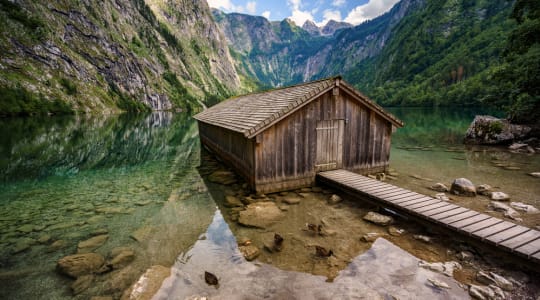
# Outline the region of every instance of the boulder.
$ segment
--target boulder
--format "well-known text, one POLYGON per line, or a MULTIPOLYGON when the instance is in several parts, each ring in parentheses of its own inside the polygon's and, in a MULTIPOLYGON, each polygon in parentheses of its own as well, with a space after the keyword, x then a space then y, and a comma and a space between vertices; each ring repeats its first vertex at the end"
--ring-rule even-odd
POLYGON ((282 219, 284 216, 283 212, 280 210, 274 202, 258 202, 246 206, 246 210, 240 212, 238 222, 242 225, 250 227, 266 228, 278 221, 282 219))
POLYGON ((86 253, 80 254, 71 255, 61 258, 57 263, 56 267, 57 271, 65 275, 75 278, 84 275, 96 273, 103 265, 105 261, 104 257, 102 255, 95 253, 86 253))
POLYGON ((510 199, 509 195, 505 194, 507 193, 499 192, 491 192, 490 197, 491 200, 500 201, 509 201, 510 199))
POLYGON ((429 188, 431 189, 438 192, 448 192, 449 190, 447 186, 442 183, 437 183, 433 185, 429 188))
POLYGON ((252 244, 248 245, 242 246, 239 246, 239 251, 242 253, 246 260, 251 261, 258 257, 260 253, 260 251, 258 247, 252 244))
POLYGON ((476 188, 473 183, 469 180, 465 178, 457 178, 452 183, 450 191, 456 195, 460 195, 472 197, 476 196, 476 188))
POLYGON ((371 222, 378 225, 384 226, 389 225, 393 222, 393 218, 389 216, 384 215, 374 212, 368 212, 363 218, 363 220, 371 222))
POLYGON ((472 144, 486 144, 490 145, 501 144, 509 144, 516 140, 524 139, 532 129, 528 126, 512 124, 507 120, 503 119, 499 119, 492 116, 483 116, 477 115, 467 130, 465 138, 465 143, 472 144))
POLYGON ((87 240, 80 242, 79 243, 77 249, 77 253, 87 253, 92 251, 98 248, 104 244, 107 240, 109 235, 105 234, 101 235, 95 236, 87 240))

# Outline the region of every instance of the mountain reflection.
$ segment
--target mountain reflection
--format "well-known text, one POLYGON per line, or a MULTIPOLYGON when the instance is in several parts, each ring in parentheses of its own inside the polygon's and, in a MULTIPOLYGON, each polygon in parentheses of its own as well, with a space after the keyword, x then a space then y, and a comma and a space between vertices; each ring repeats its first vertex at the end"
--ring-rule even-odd
POLYGON ((98 168, 115 168, 129 165, 131 166, 155 159, 163 159, 175 154, 176 146, 183 142, 186 135, 194 126, 194 122, 188 115, 165 112, 156 112, 148 114, 128 114, 91 116, 87 115, 59 117, 6 118, 0 120, 0 181, 7 182, 28 179, 38 179, 53 175, 71 175, 83 170, 98 168))

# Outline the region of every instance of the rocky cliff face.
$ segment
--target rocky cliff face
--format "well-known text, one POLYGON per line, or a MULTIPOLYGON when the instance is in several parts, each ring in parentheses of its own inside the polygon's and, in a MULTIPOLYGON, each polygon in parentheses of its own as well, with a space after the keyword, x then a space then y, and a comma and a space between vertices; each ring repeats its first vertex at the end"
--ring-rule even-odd
MULTIPOLYGON (((21 0, 14 1, 0 0, 0 25, 3 29, 0 35, 0 87, 12 94, 29 94, 37 100, 31 103, 37 106, 53 101, 61 101, 79 111, 112 111, 150 108, 156 110, 176 108, 195 109, 202 106, 205 99, 227 95, 239 89, 240 83, 229 53, 227 44, 213 21, 205 0, 130 0, 119 1, 107 0, 98 2, 57 0, 48 2, 21 0)), ((1 100, 10 101, 18 110, 10 111, 3 106, 0 113, 12 113, 31 112, 34 108, 25 106, 16 96, 1 100)))

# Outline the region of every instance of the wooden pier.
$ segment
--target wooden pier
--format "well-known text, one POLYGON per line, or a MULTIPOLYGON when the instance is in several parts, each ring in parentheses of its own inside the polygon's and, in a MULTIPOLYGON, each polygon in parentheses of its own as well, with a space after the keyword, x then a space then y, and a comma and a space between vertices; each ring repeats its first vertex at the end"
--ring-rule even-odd
POLYGON ((443 226, 451 230, 465 235, 477 240, 493 245, 498 248, 517 254, 536 263, 540 263, 540 231, 519 225, 447 202, 401 188, 345 170, 340 169, 318 173, 317 180, 322 183, 355 195, 360 195, 368 198, 384 207, 416 217, 425 221, 443 226))

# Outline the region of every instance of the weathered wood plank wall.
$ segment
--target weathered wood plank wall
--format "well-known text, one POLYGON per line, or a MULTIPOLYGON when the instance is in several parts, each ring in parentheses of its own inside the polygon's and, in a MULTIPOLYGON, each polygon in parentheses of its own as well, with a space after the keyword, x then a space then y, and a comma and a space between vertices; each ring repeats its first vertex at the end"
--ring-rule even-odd
POLYGON ((284 188, 294 188, 300 185, 308 185, 314 182, 316 170, 315 165, 317 157, 317 121, 326 120, 345 120, 342 149, 342 168, 356 171, 364 174, 371 172, 382 171, 387 168, 390 150, 390 141, 392 127, 391 123, 376 114, 344 92, 330 91, 261 133, 255 146, 255 179, 257 186, 257 190, 266 191, 284 188))
POLYGON ((254 140, 245 138, 242 134, 219 127, 201 122, 198 122, 199 126, 199 133, 202 142, 206 145, 230 166, 234 168, 242 176, 246 178, 247 182, 253 186, 254 182, 254 171, 255 167, 254 160, 254 140))

